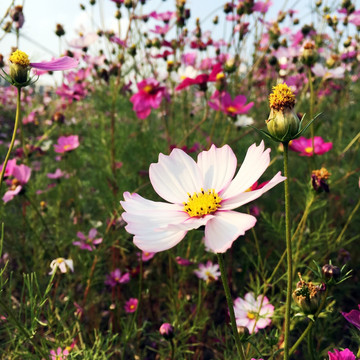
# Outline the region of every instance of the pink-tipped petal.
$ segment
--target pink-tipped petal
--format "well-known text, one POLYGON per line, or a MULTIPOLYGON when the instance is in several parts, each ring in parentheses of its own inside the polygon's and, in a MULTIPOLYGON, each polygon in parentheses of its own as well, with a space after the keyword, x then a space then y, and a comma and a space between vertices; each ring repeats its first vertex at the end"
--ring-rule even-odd
POLYGON ((203 185, 201 173, 199 168, 193 159, 183 151, 179 149, 174 149, 169 156, 160 154, 158 163, 151 164, 149 172, 150 180, 156 192, 164 199, 172 203, 182 204, 187 198, 187 193, 193 194, 195 192, 199 192, 203 185))
POLYGON ((213 189, 218 193, 228 186, 232 179, 235 173, 237 164, 237 160, 235 155, 230 147, 226 145, 220 148, 216 148, 213 144, 210 149, 211 150, 201 152, 198 157, 197 163, 203 175, 204 181, 204 190, 213 189))
POLYGON ((223 198, 227 198, 232 197, 245 191, 251 187, 260 177, 264 172, 268 166, 270 162, 270 149, 264 150, 264 143, 265 142, 261 141, 260 145, 256 147, 256 144, 251 145, 248 150, 244 160, 237 174, 229 186, 222 195, 223 198))
POLYGON ((231 247, 233 242, 240 236, 245 234, 246 231, 254 226, 257 221, 255 217, 250 215, 231 211, 218 211, 215 217, 206 224, 205 231, 205 246, 216 253, 223 253, 231 247))
POLYGON ((254 191, 244 192, 229 198, 226 198, 221 204, 221 210, 229 210, 237 208, 252 201, 256 199, 269 190, 281 182, 283 182, 286 178, 281 175, 281 172, 278 172, 266 185, 259 189, 254 191))
POLYGON ((66 70, 74 68, 78 66, 78 60, 75 59, 71 57, 65 56, 60 58, 53 60, 45 62, 35 63, 30 63, 30 66, 37 69, 51 71, 66 70))

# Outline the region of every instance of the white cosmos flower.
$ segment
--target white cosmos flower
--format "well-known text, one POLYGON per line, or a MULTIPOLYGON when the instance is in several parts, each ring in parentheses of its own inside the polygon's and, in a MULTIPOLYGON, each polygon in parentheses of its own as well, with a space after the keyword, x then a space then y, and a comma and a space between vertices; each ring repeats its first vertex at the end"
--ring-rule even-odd
POLYGON ((51 269, 51 272, 49 272, 49 275, 51 275, 56 271, 58 267, 60 271, 62 272, 60 273, 66 273, 69 268, 72 272, 74 271, 73 264, 73 260, 70 259, 58 258, 52 261, 50 265, 51 269))
POLYGON ((154 189, 167 203, 148 200, 135 193, 124 192, 124 201, 120 202, 125 211, 122 215, 123 220, 127 223, 126 230, 134 236, 133 241, 142 251, 153 252, 163 251, 173 247, 181 241, 189 230, 205 226, 205 232, 204 241, 207 248, 216 253, 224 253, 240 235, 244 235, 246 231, 254 226, 256 222, 256 217, 233 210, 259 197, 264 193, 286 179, 278 172, 263 188, 252 191, 247 191, 259 178, 263 174, 270 162, 270 149, 264 150, 263 140, 260 145, 253 144, 248 150, 244 160, 236 176, 234 177, 237 165, 236 156, 228 145, 218 148, 213 144, 209 151, 204 151, 199 154, 196 162, 182 150, 174 149, 169 156, 160 153, 158 162, 150 165, 149 176, 154 189))

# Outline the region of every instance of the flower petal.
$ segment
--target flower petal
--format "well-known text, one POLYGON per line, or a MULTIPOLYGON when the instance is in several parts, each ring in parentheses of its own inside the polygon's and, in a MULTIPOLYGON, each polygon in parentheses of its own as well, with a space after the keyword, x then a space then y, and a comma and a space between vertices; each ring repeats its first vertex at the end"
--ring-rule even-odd
POLYGON ((208 222, 205 227, 205 246, 216 253, 224 253, 240 235, 244 235, 246 231, 254 226, 256 222, 256 218, 250 215, 231 211, 218 211, 215 217, 208 222))
POLYGON ((134 235, 134 242, 141 250, 149 252, 157 252, 169 249, 174 246, 183 239, 187 231, 182 229, 179 229, 175 226, 170 228, 171 225, 180 224, 188 218, 188 214, 182 210, 182 206, 180 205, 151 201, 143 198, 139 195, 126 192, 124 195, 125 201, 120 202, 126 212, 122 214, 123 220, 127 222, 126 230, 130 233, 134 235))
POLYGON ((66 70, 77 67, 78 65, 78 61, 71 57, 65 56, 60 58, 53 60, 45 62, 35 63, 30 63, 30 66, 34 68, 44 70, 51 71, 62 70, 66 70))
POLYGON ((260 144, 257 148, 256 144, 251 145, 248 150, 244 160, 237 174, 228 187, 222 195, 222 198, 229 198, 244 192, 252 186, 260 177, 264 172, 268 166, 270 162, 270 156, 269 154, 271 149, 269 148, 264 151, 264 143, 262 140, 260 144))
POLYGON ((204 190, 215 189, 215 192, 219 193, 222 190, 228 186, 234 176, 237 164, 237 160, 235 155, 230 147, 226 145, 220 148, 216 148, 213 144, 210 149, 211 150, 201 152, 198 157, 197 163, 203 175, 204 181, 204 190))
POLYGON ((221 204, 221 210, 229 210, 237 208, 243 205, 256 199, 276 185, 281 182, 287 179, 281 175, 281 172, 278 172, 266 185, 261 188, 257 190, 246 192, 241 193, 230 198, 223 200, 221 204))
POLYGON ((182 150, 178 149, 174 149, 169 156, 162 154, 159 155, 159 161, 150 165, 149 176, 155 191, 164 199, 172 203, 182 204, 187 198, 188 193, 192 194, 200 191, 203 185, 202 180, 202 176, 199 168, 194 160, 182 150))

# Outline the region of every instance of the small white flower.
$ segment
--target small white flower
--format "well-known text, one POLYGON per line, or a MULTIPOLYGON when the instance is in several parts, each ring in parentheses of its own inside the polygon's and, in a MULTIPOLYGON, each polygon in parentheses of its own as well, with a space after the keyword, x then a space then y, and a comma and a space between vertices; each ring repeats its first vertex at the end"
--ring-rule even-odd
POLYGON ((221 274, 219 270, 219 266, 218 264, 214 264, 210 261, 209 261, 205 264, 207 265, 201 264, 199 265, 199 269, 194 271, 194 272, 198 278, 202 279, 207 282, 218 280, 218 278, 221 274))
POLYGON ((238 115, 236 122, 233 124, 237 127, 245 127, 253 124, 254 122, 253 118, 250 117, 246 115, 238 115))
POLYGON ((49 272, 49 275, 52 275, 56 271, 58 267, 62 273, 66 273, 69 268, 72 272, 74 271, 73 264, 73 260, 70 259, 58 258, 52 261, 50 265, 51 269, 51 272, 49 272))

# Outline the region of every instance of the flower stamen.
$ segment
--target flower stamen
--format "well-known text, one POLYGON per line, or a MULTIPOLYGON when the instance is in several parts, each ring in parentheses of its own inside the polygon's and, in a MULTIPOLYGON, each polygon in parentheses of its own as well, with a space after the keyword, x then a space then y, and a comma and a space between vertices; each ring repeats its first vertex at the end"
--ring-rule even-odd
POLYGON ((15 50, 17 51, 13 52, 9 59, 11 62, 11 63, 20 65, 26 67, 30 65, 30 62, 27 54, 26 53, 19 50, 15 50))
POLYGON ((195 192, 192 196, 188 193, 189 198, 187 202, 184 202, 184 210, 188 213, 190 217, 201 217, 205 215, 210 214, 214 212, 221 207, 221 202, 222 200, 220 196, 216 193, 214 189, 210 189, 205 191, 202 188, 200 193, 195 192))

